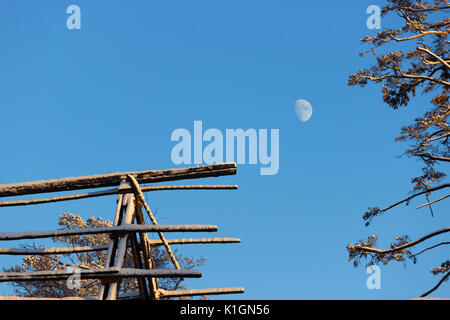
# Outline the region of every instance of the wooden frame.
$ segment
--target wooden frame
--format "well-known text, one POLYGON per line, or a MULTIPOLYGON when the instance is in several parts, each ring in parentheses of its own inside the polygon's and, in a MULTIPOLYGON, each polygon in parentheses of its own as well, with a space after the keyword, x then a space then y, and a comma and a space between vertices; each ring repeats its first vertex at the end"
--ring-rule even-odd
MULTIPOLYGON (((226 243, 238 243, 242 240, 235 238, 197 238, 166 239, 163 232, 217 232, 217 225, 159 225, 144 197, 144 192, 168 190, 237 190, 237 185, 205 185, 141 186, 140 183, 146 183, 222 176, 236 174, 236 163, 223 163, 203 166, 175 169, 112 173, 108 174, 0 185, 0 197, 5 197, 116 186, 116 188, 93 192, 59 196, 48 198, 5 201, 0 202, 0 207, 22 206, 74 200, 111 195, 117 195, 117 206, 113 226, 104 228, 65 229, 46 231, 16 232, 0 233, 0 241, 31 239, 90 234, 110 234, 110 245, 91 247, 57 248, 0 248, 0 255, 40 255, 67 254, 108 250, 104 268, 96 269, 81 269, 77 272, 80 279, 99 279, 103 281, 96 299, 113 300, 127 298, 119 295, 121 281, 125 278, 137 278, 139 293, 133 298, 148 299, 165 299, 169 298, 202 295, 243 293, 244 289, 240 287, 230 288, 178 290, 170 291, 159 288, 157 279, 163 277, 201 277, 201 272, 194 270, 182 270, 170 245, 226 243), (153 268, 151 246, 164 246, 175 268, 162 270, 153 268), (131 248, 135 268, 122 268, 127 248, 131 248), (161 240, 149 240, 147 232, 156 232, 161 240), (146 226, 142 210, 143 206, 152 223, 146 226)), ((73 271, 59 270, 57 271, 22 272, 0 272, 0 282, 15 281, 55 281, 66 280, 73 275, 73 271)), ((94 297, 67 297, 78 299, 91 299, 94 297)))

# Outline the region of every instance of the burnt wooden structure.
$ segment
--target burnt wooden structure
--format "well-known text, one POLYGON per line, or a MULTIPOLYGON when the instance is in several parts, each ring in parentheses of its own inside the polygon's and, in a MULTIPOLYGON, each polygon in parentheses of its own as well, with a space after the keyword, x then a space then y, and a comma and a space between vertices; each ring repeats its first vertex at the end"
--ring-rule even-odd
MULTIPOLYGON (((118 198, 112 228, 89 228, 62 230, 0 233, 0 241, 46 238, 60 236, 69 236, 87 234, 108 234, 110 238, 109 245, 90 247, 38 248, 33 249, 0 247, 0 255, 34 255, 67 254, 95 251, 107 251, 107 257, 103 268, 82 269, 78 272, 79 279, 100 279, 101 286, 97 297, 83 297, 87 299, 111 300, 122 299, 150 299, 154 300, 177 297, 204 295, 243 293, 244 289, 240 287, 207 289, 175 290, 170 291, 158 288, 158 279, 163 277, 194 278, 201 277, 201 272, 194 270, 182 270, 170 245, 229 243, 240 243, 240 238, 196 238, 166 239, 165 233, 176 232, 217 232, 217 226, 209 225, 159 225, 144 196, 145 192, 168 190, 230 190, 237 189, 237 185, 204 185, 142 186, 142 184, 169 181, 223 176, 236 174, 236 163, 223 163, 204 166, 163 170, 153 170, 134 172, 124 172, 21 183, 0 185, 0 197, 14 197, 26 195, 69 191, 86 189, 114 187, 98 191, 27 200, 9 200, 0 202, 0 207, 33 205, 113 195, 118 198), (153 246, 164 246, 174 269, 155 269, 152 257, 153 246), (136 278, 140 290, 134 294, 120 295, 120 285, 123 278, 136 278), (133 256, 134 268, 123 268, 126 253, 130 247, 133 256), (148 237, 149 232, 157 234, 160 240, 153 240, 148 237), (144 212, 150 218, 151 226, 145 223, 144 212)), ((66 270, 56 271, 22 272, 0 272, 0 282, 66 280, 73 275, 73 271, 66 270)))

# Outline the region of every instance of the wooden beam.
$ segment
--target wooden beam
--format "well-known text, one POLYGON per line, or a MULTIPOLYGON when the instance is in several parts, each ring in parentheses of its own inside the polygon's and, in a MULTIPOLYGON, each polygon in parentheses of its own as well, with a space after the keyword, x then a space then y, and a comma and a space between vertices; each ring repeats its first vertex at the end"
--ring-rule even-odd
MULTIPOLYGON (((117 241, 117 248, 114 254, 112 259, 106 261, 105 266, 109 266, 114 268, 121 269, 125 260, 126 251, 127 251, 128 238, 128 234, 120 235, 120 237, 117 241)), ((135 198, 133 194, 128 194, 124 196, 122 206, 125 212, 120 220, 120 224, 123 226, 130 226, 132 222, 135 210, 135 206, 134 204, 135 198)), ((116 300, 120 287, 121 282, 118 278, 117 281, 107 284, 108 289, 106 293, 106 300, 116 300)), ((111 243, 114 245, 117 239, 111 239, 111 243)))
MULTIPOLYGON (((115 214, 115 217, 113 222, 113 226, 116 227, 120 224, 123 218, 124 207, 125 201, 125 194, 118 194, 117 203, 115 214)), ((111 262, 114 258, 115 253, 117 249, 118 239, 116 238, 111 238, 108 246, 108 250, 106 254, 106 259, 104 263, 104 267, 110 267, 114 264, 111 262)), ((101 283, 100 287, 97 293, 98 300, 103 300, 106 296, 106 292, 109 287, 109 283, 101 283)), ((119 190, 124 188, 129 187, 129 184, 123 179, 119 187, 119 190)))
POLYGON ((133 172, 122 172, 98 175, 75 177, 71 177, 59 179, 0 185, 0 197, 16 196, 32 194, 65 191, 105 187, 118 186, 127 175, 133 175, 139 183, 152 183, 166 181, 213 177, 236 174, 236 163, 222 163, 212 165, 160 170, 152 170, 133 172))
MULTIPOLYGON (((201 277, 201 272, 193 270, 156 269, 147 270, 143 269, 123 268, 105 268, 101 269, 96 269, 80 270, 78 273, 81 279, 98 279, 111 278, 115 279, 145 277, 153 277, 176 278, 180 277, 197 278, 201 277)), ((73 271, 59 270, 54 271, 19 272, 0 272, 0 282, 32 281, 50 281, 67 280, 69 277, 74 275, 73 271)))
POLYGON ((94 296, 83 296, 85 297, 77 296, 71 296, 60 298, 40 297, 29 297, 9 296, 0 296, 0 301, 3 300, 13 301, 18 300, 23 301, 23 300, 27 301, 42 300, 96 300, 98 299, 94 296))
MULTIPOLYGON (((0 255, 40 255, 63 254, 81 253, 86 252, 101 251, 108 250, 109 246, 107 245, 102 245, 91 247, 87 246, 83 247, 71 247, 49 248, 0 248, 0 255)), ((210 244, 214 243, 219 244, 235 243, 239 243, 242 241, 238 238, 190 238, 186 239, 167 239, 168 243, 172 245, 197 244, 210 244)), ((153 246, 159 246, 163 245, 162 240, 148 240, 149 244, 153 246)))
MULTIPOLYGON (((142 251, 143 262, 146 269, 154 269, 154 262, 152 256, 152 250, 150 245, 150 241, 148 237, 148 234, 144 233, 139 233, 141 244, 138 248, 142 251)), ((148 278, 148 283, 150 298, 153 300, 159 300, 158 283, 156 278, 148 278)), ((145 220, 143 215, 140 201, 137 199, 136 211, 135 218, 137 223, 143 225, 145 224, 145 220)))
POLYGON ((82 253, 86 252, 101 251, 108 250, 108 245, 104 245, 100 246, 91 247, 87 246, 81 247, 74 247, 48 248, 0 248, 0 255, 44 255, 63 254, 82 253))
MULTIPOLYGON (((176 239, 167 239, 168 243, 172 245, 194 244, 209 244, 214 243, 218 244, 235 243, 240 243, 242 239, 236 238, 228 238, 224 237, 226 238, 198 238, 176 239)), ((157 246, 163 245, 163 244, 161 240, 150 240, 150 244, 153 245, 159 245, 157 246)))
MULTIPOLYGON (((161 298, 182 297, 204 295, 210 295, 233 294, 239 294, 244 293, 244 288, 240 287, 233 287, 229 288, 220 288, 202 289, 180 290, 170 290, 159 289, 159 291, 161 298)), ((139 293, 135 291, 131 292, 125 293, 118 296, 118 300, 135 300, 139 299, 139 293)))
POLYGON ((0 233, 0 241, 20 240, 25 239, 46 238, 64 236, 71 236, 89 234, 119 234, 134 232, 213 232, 217 231, 217 226, 211 225, 123 225, 125 226, 94 228, 72 229, 66 230, 64 229, 48 231, 40 231, 22 232, 0 233))
MULTIPOLYGON (((138 246, 138 242, 136 234, 132 233, 129 238, 130 244, 129 246, 131 247, 133 260, 135 268, 140 269, 151 269, 149 268, 144 268, 144 264, 141 257, 141 253, 138 246)), ((149 296, 149 292, 145 278, 138 278, 137 281, 140 294, 141 300, 148 300, 149 296)))
MULTIPOLYGON (((233 294, 239 294, 244 293, 244 288, 238 287, 236 288, 228 288, 206 289, 201 289, 181 290, 171 291, 160 289, 159 290, 163 298, 174 297, 190 296, 203 295, 210 295, 233 294)), ((34 297, 3 296, 0 296, 0 300, 97 300, 97 298, 93 296, 76 296, 60 298, 34 297)), ((135 292, 131 292, 130 293, 119 295, 118 300, 139 299, 139 295, 135 292)), ((424 298, 414 298, 419 300, 424 298)))
POLYGON ((239 294, 244 293, 244 288, 240 287, 235 287, 231 288, 221 288, 201 289, 179 290, 167 291, 169 290, 159 289, 161 296, 161 298, 178 297, 194 296, 203 295, 210 295, 233 294, 239 294))
MULTIPOLYGON (((138 182, 134 176, 130 175, 127 176, 130 181, 133 188, 136 194, 136 196, 139 201, 144 207, 153 225, 158 225, 157 221, 153 214, 152 213, 150 208, 146 202, 142 191, 138 182)), ((158 235, 163 243, 164 246, 170 258, 176 269, 181 269, 181 267, 178 262, 170 246, 165 238, 164 234, 162 232, 158 232, 158 235)))
MULTIPOLYGON (((122 189, 114 188, 100 191, 53 197, 49 198, 39 199, 22 200, 10 201, 0 201, 0 207, 24 206, 58 202, 64 201, 75 200, 97 197, 112 195, 118 194, 133 193, 133 188, 126 188, 122 189)), ((143 193, 144 192, 161 191, 168 190, 170 191, 175 190, 235 190, 239 187, 236 185, 176 185, 172 186, 147 186, 141 187, 143 193)))

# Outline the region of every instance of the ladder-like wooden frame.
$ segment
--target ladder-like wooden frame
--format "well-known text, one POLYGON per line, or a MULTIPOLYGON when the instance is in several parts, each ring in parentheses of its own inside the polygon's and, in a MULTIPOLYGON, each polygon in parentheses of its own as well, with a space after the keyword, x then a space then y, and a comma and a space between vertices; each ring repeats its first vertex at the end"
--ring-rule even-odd
MULTIPOLYGON (((101 286, 97 296, 98 300, 134 299, 153 300, 200 295, 243 293, 244 289, 240 287, 234 288, 199 289, 169 291, 159 288, 157 278, 164 277, 200 277, 201 273, 194 270, 182 270, 170 244, 211 243, 238 243, 241 239, 234 238, 166 239, 163 232, 183 232, 217 231, 217 226, 199 225, 159 225, 144 197, 144 192, 163 190, 217 190, 238 189, 233 185, 195 185, 173 186, 141 186, 142 183, 209 177, 214 177, 236 173, 236 166, 233 162, 206 166, 199 166, 190 168, 128 172, 22 183, 18 184, 0 185, 0 197, 95 188, 118 185, 117 188, 94 192, 60 196, 43 199, 0 201, 0 207, 32 205, 104 196, 117 194, 117 205, 113 225, 109 228, 58 230, 39 232, 5 233, 0 234, 0 241, 5 240, 31 239, 69 235, 108 233, 111 241, 108 246, 88 247, 35 249, 0 248, 0 254, 19 255, 39 255, 96 251, 107 250, 107 257, 103 269, 84 269, 78 272, 79 279, 100 279, 101 286), (163 245, 175 269, 155 269, 152 257, 152 247, 163 245), (137 278, 139 292, 122 297, 119 295, 122 278, 137 278), (135 268, 131 269, 123 268, 124 260, 128 249, 131 249, 135 268), (161 240, 150 240, 146 232, 156 232, 161 240), (146 225, 142 207, 143 207, 153 225, 146 225)), ((74 273, 67 271, 21 272, 0 272, 0 282, 11 281, 32 281, 67 280, 74 273)))

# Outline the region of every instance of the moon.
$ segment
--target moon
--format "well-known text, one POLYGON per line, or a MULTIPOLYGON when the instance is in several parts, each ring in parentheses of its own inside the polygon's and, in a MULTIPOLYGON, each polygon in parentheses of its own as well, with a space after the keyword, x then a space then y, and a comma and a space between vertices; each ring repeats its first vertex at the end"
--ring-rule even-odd
POLYGON ((295 111, 300 121, 305 122, 309 120, 311 118, 312 114, 312 105, 306 100, 302 99, 298 99, 295 103, 295 111))

